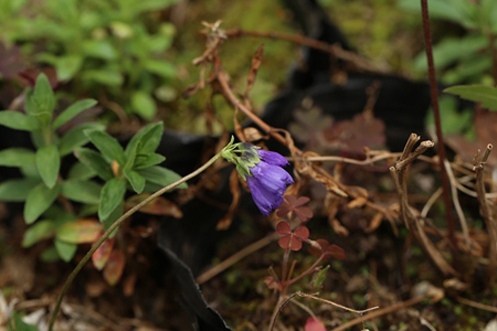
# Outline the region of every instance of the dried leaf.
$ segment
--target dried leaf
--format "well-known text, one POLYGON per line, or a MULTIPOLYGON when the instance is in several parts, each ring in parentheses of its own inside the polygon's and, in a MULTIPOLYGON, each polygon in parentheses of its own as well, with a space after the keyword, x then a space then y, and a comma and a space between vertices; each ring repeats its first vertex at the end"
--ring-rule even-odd
POLYGON ((251 68, 248 76, 247 83, 247 87, 244 95, 247 96, 252 88, 255 81, 258 70, 260 67, 262 62, 264 49, 264 44, 261 44, 256 51, 252 60, 251 68))
POLYGON ((125 277, 125 278, 123 282, 123 292, 125 296, 129 297, 133 295, 135 290, 135 286, 137 278, 137 274, 136 273, 132 273, 125 277))
POLYGON ((362 197, 359 197, 351 201, 347 204, 347 207, 351 209, 354 208, 356 208, 364 206, 368 200, 366 198, 362 197))
MULTIPOLYGON (((139 211, 147 214, 167 216, 171 216, 178 219, 182 218, 183 216, 182 212, 178 206, 172 202, 162 197, 157 197, 147 204, 140 209, 139 211)), ((146 193, 130 197, 126 202, 126 207, 127 209, 131 208, 144 200, 152 194, 146 193)))
POLYGON ((114 250, 111 255, 105 267, 103 272, 104 278, 110 286, 114 286, 120 279, 124 270, 125 264, 125 256, 121 250, 114 250))
POLYGON ((247 142, 251 142, 251 143, 259 140, 264 139, 264 137, 260 131, 257 128, 253 127, 248 127, 244 129, 243 130, 243 134, 246 139, 247 142))
POLYGON ((329 222, 335 232, 339 235, 343 237, 348 237, 349 235, 349 231, 344 227, 343 227, 337 219, 330 219, 329 222))
POLYGON ((103 225, 98 220, 94 219, 82 219, 72 222, 66 223, 60 227, 57 231, 56 237, 60 240, 69 243, 77 244, 88 243, 93 243, 100 235, 103 230, 103 225))
POLYGON ((107 262, 111 254, 113 247, 114 247, 115 237, 111 238, 109 238, 105 240, 102 244, 92 255, 92 261, 96 269, 101 270, 102 270, 105 265, 107 262))
POLYGON ((380 212, 378 212, 373 218, 371 221, 369 226, 365 230, 366 233, 370 233, 376 230, 381 224, 384 217, 384 214, 380 212))
POLYGON ((228 211, 224 217, 217 223, 216 230, 225 230, 229 228, 232 222, 233 217, 235 213, 238 208, 241 195, 239 183, 239 178, 238 173, 236 169, 231 172, 229 182, 230 192, 232 193, 233 199, 228 211))

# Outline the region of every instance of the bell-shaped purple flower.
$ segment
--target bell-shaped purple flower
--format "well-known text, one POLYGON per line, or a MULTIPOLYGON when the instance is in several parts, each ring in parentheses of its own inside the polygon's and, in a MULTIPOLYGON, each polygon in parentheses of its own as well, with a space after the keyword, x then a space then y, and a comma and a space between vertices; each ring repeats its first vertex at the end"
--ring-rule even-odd
POLYGON ((232 140, 222 151, 222 157, 229 161, 234 163, 240 175, 247 183, 255 203, 258 207, 263 215, 267 215, 273 210, 280 206, 284 202, 283 195, 285 193, 287 185, 294 183, 293 177, 281 167, 288 165, 286 158, 275 152, 263 150, 251 144, 243 142, 234 144, 232 140))
POLYGON ((294 183, 293 178, 281 167, 289 163, 284 157, 277 153, 263 150, 256 150, 260 158, 260 162, 249 168, 251 176, 247 176, 247 183, 250 189, 255 203, 258 207, 263 215, 267 215, 273 210, 280 206, 284 202, 283 195, 285 193, 287 185, 294 183))

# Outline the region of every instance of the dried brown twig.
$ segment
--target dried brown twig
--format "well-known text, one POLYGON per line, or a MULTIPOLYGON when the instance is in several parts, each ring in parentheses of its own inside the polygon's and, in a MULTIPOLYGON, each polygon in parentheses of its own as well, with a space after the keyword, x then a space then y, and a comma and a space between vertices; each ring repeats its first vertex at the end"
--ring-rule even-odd
POLYGON ((484 153, 480 160, 477 155, 475 158, 474 170, 476 174, 476 185, 477 197, 480 208, 480 213, 484 219, 489 233, 489 250, 488 254, 489 262, 487 273, 487 278, 488 284, 493 284, 495 277, 495 268, 497 264, 497 221, 495 217, 497 211, 494 203, 490 200, 486 198, 486 192, 484 178, 484 168, 490 153, 493 148, 493 144, 488 144, 484 153))
POLYGON ((434 145, 433 141, 424 141, 413 151, 414 146, 418 143, 420 137, 413 133, 409 138, 406 144, 403 152, 400 158, 390 169, 400 201, 401 217, 412 234, 420 243, 434 263, 444 275, 452 274, 457 276, 457 273, 446 261, 425 233, 420 218, 414 212, 410 205, 408 200, 407 179, 408 169, 410 165, 416 158, 434 145))
POLYGON ((225 32, 227 38, 236 38, 246 36, 266 38, 281 40, 291 42, 319 50, 328 53, 338 59, 340 59, 348 62, 355 66, 358 70, 381 73, 387 73, 390 71, 384 68, 380 68, 365 58, 353 52, 345 50, 340 46, 336 44, 330 44, 317 40, 300 35, 274 32, 258 31, 253 31, 238 29, 234 29, 225 32))

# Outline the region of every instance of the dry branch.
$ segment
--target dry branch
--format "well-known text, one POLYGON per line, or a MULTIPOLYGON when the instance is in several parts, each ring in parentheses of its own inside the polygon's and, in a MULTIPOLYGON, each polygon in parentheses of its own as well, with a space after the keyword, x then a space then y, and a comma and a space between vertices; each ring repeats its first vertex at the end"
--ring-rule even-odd
POLYGON ((412 208, 409 204, 407 187, 408 169, 411 163, 418 157, 428 149, 434 146, 433 141, 425 141, 421 142, 417 149, 413 151, 415 145, 420 140, 419 136, 413 133, 409 138, 406 144, 403 152, 400 158, 390 169, 400 201, 400 215, 407 227, 413 235, 421 244, 433 262, 444 275, 457 275, 457 273, 446 261, 442 255, 428 237, 423 229, 423 225, 420 218, 415 214, 412 208))
POLYGON ((489 262, 487 273, 487 278, 488 284, 493 284, 495 277, 495 268, 497 264, 497 223, 495 218, 496 210, 495 204, 490 200, 486 198, 486 193, 484 177, 484 171, 485 165, 490 153, 493 148, 493 144, 488 144, 482 158, 478 161, 478 154, 475 158, 474 170, 476 174, 476 185, 477 197, 480 208, 480 213, 485 220, 490 239, 489 244, 489 250, 488 254, 489 262))

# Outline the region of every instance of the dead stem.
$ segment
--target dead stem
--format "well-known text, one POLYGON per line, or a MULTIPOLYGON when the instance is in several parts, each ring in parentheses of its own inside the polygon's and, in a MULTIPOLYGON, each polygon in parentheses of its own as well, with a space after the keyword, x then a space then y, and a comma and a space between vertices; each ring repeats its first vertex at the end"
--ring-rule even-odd
POLYGON ((456 275, 457 273, 445 260, 443 256, 425 233, 420 218, 414 214, 412 207, 409 204, 409 200, 407 187, 408 173, 408 168, 417 157, 429 148, 433 146, 433 142, 429 141, 422 142, 414 152, 412 150, 420 137, 415 134, 411 134, 406 144, 401 157, 390 169, 399 198, 400 202, 400 211, 401 217, 408 228, 424 249, 433 262, 444 275, 451 274, 456 275))
POLYGON ((491 201, 486 198, 486 192, 484 178, 484 168, 490 153, 493 148, 493 144, 488 144, 484 153, 484 154, 480 160, 475 159, 475 165, 474 170, 476 174, 476 185, 477 197, 480 208, 480 213, 484 219, 488 230, 490 239, 489 242, 489 254, 488 252, 489 263, 487 271, 487 281, 489 285, 493 284, 495 277, 495 268, 497 264, 497 223, 495 218, 496 206, 491 201))
POLYGON ((339 59, 347 61, 353 64, 357 69, 370 72, 387 73, 391 71, 385 69, 381 69, 377 67, 372 63, 366 59, 355 53, 345 50, 340 46, 336 44, 333 45, 317 40, 300 35, 273 32, 259 31, 251 31, 239 29, 235 29, 224 32, 228 38, 233 38, 245 36, 258 37, 282 40, 295 43, 322 51, 330 54, 339 59))
POLYGON ((407 307, 414 305, 423 301, 431 297, 427 295, 421 297, 413 298, 393 305, 389 307, 383 308, 373 312, 371 312, 364 316, 361 316, 338 327, 331 330, 332 331, 342 331, 368 320, 379 317, 383 315, 388 314, 407 307))
POLYGON ((196 281, 200 284, 204 283, 213 278, 230 267, 248 256, 261 249, 280 237, 277 233, 273 233, 249 245, 220 263, 212 267, 197 277, 196 281))

